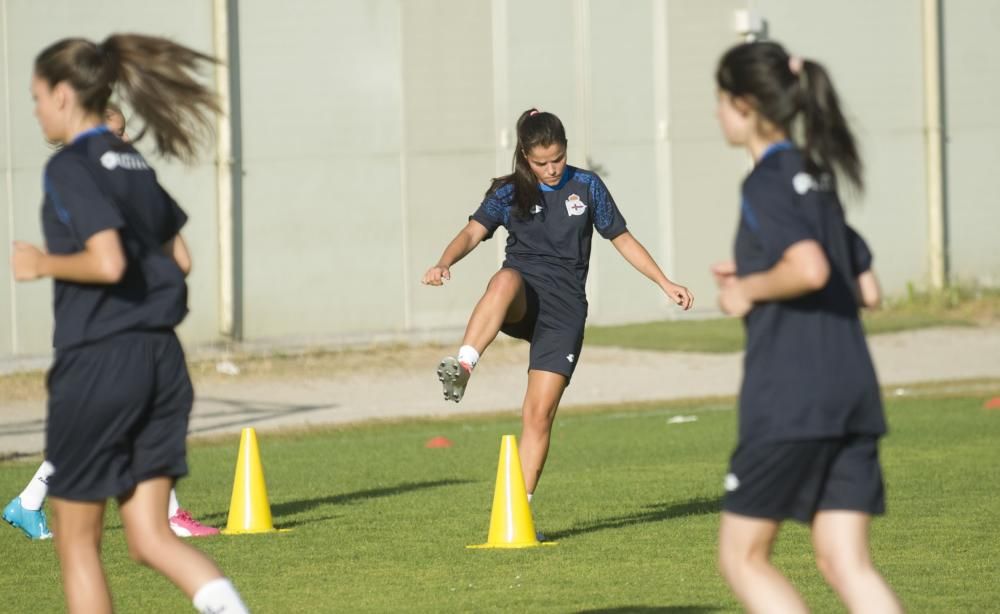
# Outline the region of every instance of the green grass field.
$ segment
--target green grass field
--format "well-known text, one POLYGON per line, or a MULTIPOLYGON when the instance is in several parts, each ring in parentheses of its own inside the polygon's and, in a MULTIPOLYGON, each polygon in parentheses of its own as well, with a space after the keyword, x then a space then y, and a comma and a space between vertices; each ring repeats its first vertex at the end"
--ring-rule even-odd
MULTIPOLYGON (((644 350, 721 353, 743 350, 745 341, 742 321, 734 318, 713 318, 704 320, 670 320, 611 326, 590 326, 586 332, 586 344, 624 347, 644 350)), ((868 335, 874 335, 939 326, 954 326, 967 327, 976 325, 973 320, 957 317, 948 317, 920 312, 907 312, 886 317, 878 313, 866 314, 863 321, 868 335)))
MULTIPOLYGON (((639 612, 697 613, 738 611, 714 566, 721 482, 735 435, 736 417, 730 401, 599 408, 566 412, 557 419, 550 459, 534 506, 535 522, 558 546, 515 551, 469 550, 464 546, 485 541, 501 434, 519 432, 517 416, 375 425, 293 434, 259 434, 275 525, 293 530, 282 534, 206 538, 195 541, 230 573, 254 612, 396 611, 639 612), (441 434, 455 442, 451 449, 424 449, 425 440, 441 434), (670 416, 696 415, 696 422, 668 424, 670 416)), ((1000 392, 1000 383, 975 397, 893 399, 887 405, 892 432, 882 445, 890 514, 873 524, 875 561, 912 612, 995 612, 1000 602, 1000 514, 996 492, 1000 479, 1000 411, 982 409, 984 398, 1000 392)), ((0 547, 6 568, 0 579, 3 611, 61 611, 62 605, 58 566, 51 542, 32 543, 5 525, 0 528, 0 547)), ((104 558, 119 612, 189 612, 190 604, 170 583, 128 560, 122 532, 113 508, 109 510, 104 558)), ((180 484, 181 501, 205 522, 225 525, 238 439, 234 436, 190 448, 192 476, 180 484)), ((818 613, 842 611, 814 568, 806 529, 789 524, 778 543, 775 558, 818 613)), ((34 461, 0 463, 0 492, 15 494, 34 470, 34 461)))
MULTIPOLYGON (((891 300, 879 310, 863 312, 863 320, 867 334, 873 335, 940 326, 973 326, 1000 323, 1000 290, 952 290, 930 294, 911 293, 908 297, 891 300)), ((589 326, 586 332, 586 344, 591 345, 615 346, 646 350, 698 352, 735 352, 744 349, 744 335, 742 321, 734 318, 712 318, 703 320, 670 320, 611 326, 589 326)))

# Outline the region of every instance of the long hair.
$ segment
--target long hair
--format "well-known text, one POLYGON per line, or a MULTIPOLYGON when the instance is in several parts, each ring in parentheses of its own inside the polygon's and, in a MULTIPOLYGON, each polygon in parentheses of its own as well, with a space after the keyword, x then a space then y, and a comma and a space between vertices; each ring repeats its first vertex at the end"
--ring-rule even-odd
POLYGON ((564 127, 556 115, 531 108, 521 114, 516 124, 517 140, 512 165, 512 173, 492 180, 490 187, 485 194, 488 196, 500 188, 509 184, 513 184, 514 214, 522 219, 530 217, 530 211, 539 202, 540 194, 537 178, 531 169, 525 154, 537 146, 547 147, 556 144, 566 147, 567 143, 564 127))
POLYGON ((792 137, 795 119, 801 116, 803 141, 799 144, 803 152, 807 169, 812 173, 841 171, 859 189, 863 189, 863 166, 854 137, 842 112, 840 102, 829 75, 825 68, 817 62, 805 59, 792 58, 781 45, 775 42, 754 42, 737 45, 728 50, 721 59, 716 74, 716 81, 719 88, 735 97, 743 97, 766 119, 792 137))
POLYGON ((63 39, 44 49, 35 59, 34 70, 37 77, 46 81, 51 88, 63 81, 73 88, 83 109, 103 118, 112 93, 116 91, 142 119, 145 125, 134 140, 142 138, 147 130, 152 131, 157 151, 163 155, 189 160, 194 158, 201 135, 212 128, 212 115, 221 111, 214 93, 196 78, 201 65, 217 63, 214 58, 163 38, 132 34, 114 34, 99 44, 79 37, 63 39))

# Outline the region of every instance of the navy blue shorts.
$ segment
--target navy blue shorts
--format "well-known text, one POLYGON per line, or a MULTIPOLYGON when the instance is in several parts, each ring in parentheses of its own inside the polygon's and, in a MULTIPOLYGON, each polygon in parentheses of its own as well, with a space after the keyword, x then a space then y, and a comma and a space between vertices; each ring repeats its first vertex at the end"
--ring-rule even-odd
POLYGON ((83 501, 97 501, 127 493, 142 481, 163 476, 176 478, 187 474, 186 441, 189 415, 193 404, 193 391, 181 346, 173 331, 165 332, 127 332, 87 345, 59 351, 48 375, 48 418, 46 430, 46 456, 56 470, 49 480, 49 492, 54 497, 83 501))
POLYGON ((512 337, 527 340, 530 344, 529 370, 539 370, 557 373, 565 376, 568 382, 572 377, 581 353, 587 314, 587 303, 575 298, 568 298, 558 293, 546 290, 541 284, 531 282, 522 275, 527 303, 526 314, 519 322, 502 324, 501 331, 512 337))
POLYGON ((795 519, 808 524, 818 511, 835 510, 857 511, 872 515, 883 514, 885 510, 884 487, 878 455, 878 437, 873 435, 852 435, 845 438, 748 444, 740 444, 731 457, 729 472, 725 480, 726 492, 723 505, 725 511, 744 516, 776 520, 795 519))

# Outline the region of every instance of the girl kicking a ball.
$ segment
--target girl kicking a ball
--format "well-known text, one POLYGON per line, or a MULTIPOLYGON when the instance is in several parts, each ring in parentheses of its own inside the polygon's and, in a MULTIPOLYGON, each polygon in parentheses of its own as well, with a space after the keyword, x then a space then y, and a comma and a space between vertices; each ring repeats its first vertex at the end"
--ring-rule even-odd
POLYGON ((530 108, 519 116, 512 173, 493 180, 481 205, 423 278, 422 283, 438 287, 451 278, 450 268, 503 226, 508 232, 504 263, 491 280, 471 316, 458 354, 442 360, 437 370, 446 400, 460 401, 481 355, 500 332, 530 342, 527 389, 522 408, 522 428, 519 451, 528 499, 532 498, 549 450, 551 429, 561 397, 579 363, 588 308, 585 290, 594 229, 612 244, 629 263, 661 288, 668 300, 687 310, 693 305, 692 293, 668 279, 640 242, 631 234, 612 196, 597 173, 567 165, 567 141, 562 123, 556 115, 530 108))

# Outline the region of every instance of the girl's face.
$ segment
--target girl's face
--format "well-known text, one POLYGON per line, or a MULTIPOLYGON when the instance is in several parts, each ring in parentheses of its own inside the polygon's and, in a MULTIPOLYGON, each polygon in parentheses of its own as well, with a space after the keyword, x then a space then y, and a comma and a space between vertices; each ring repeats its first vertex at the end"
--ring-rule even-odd
POLYGON ((730 93, 720 89, 717 93, 717 117, 724 136, 730 145, 739 146, 747 145, 754 126, 754 114, 752 109, 743 98, 734 98, 730 93))
POLYGON ((66 103, 64 92, 57 86, 52 88, 47 81, 33 74, 30 89, 35 104, 34 112, 46 140, 56 143, 65 143, 66 137, 66 103))
POLYGON ((564 172, 566 164, 566 147, 557 143, 547 146, 536 145, 524 154, 531 170, 539 182, 551 186, 558 185, 564 172))

